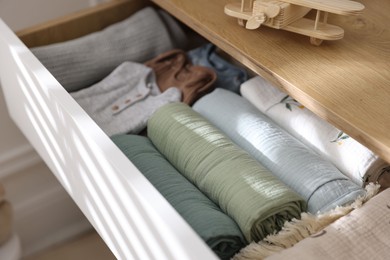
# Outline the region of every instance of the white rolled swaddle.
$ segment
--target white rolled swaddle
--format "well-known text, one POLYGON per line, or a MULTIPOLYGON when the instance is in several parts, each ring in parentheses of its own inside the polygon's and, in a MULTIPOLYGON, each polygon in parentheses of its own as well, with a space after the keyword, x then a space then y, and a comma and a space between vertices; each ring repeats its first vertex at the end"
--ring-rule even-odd
MULTIPOLYGON (((295 100, 272 85, 263 78, 257 76, 242 84, 240 90, 241 94, 261 111, 286 130, 326 159, 330 161, 344 174, 356 183, 363 186, 369 182, 376 182, 384 174, 389 174, 390 170, 389 164, 381 159, 370 150, 343 132, 317 116, 313 113, 304 107, 295 100)), ((387 186, 387 184, 378 182, 383 186, 387 186)))

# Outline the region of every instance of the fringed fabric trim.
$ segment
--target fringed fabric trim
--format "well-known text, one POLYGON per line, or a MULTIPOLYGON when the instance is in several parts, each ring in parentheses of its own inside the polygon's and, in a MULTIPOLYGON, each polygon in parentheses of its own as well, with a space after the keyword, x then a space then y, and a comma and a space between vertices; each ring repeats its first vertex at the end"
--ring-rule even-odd
POLYGON ((285 223, 281 231, 273 235, 269 235, 264 239, 256 243, 253 242, 244 248, 231 259, 236 260, 260 260, 283 250, 291 247, 300 241, 310 236, 314 236, 327 226, 335 221, 351 212, 353 210, 362 206, 366 202, 378 193, 381 185, 370 183, 365 187, 366 191, 365 196, 357 198, 354 203, 346 206, 337 207, 331 211, 321 214, 315 215, 308 213, 301 213, 301 219, 293 219, 289 222, 285 223))

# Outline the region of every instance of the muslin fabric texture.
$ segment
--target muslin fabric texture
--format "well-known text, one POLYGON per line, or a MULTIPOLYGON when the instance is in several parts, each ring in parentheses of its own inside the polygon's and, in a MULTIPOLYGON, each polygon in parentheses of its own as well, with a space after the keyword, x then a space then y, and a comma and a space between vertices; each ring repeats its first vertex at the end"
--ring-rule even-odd
POLYGON ((376 155, 370 150, 349 136, 319 117, 264 79, 257 76, 242 84, 240 90, 241 94, 262 112, 268 116, 292 135, 308 146, 324 158, 330 161, 344 174, 356 183, 363 186, 367 183, 379 181, 385 188, 389 187, 390 183, 380 181, 384 174, 390 174, 390 165, 376 155))
POLYGON ((155 75, 151 68, 145 66, 145 65, 132 62, 124 62, 118 67, 108 76, 93 86, 75 92, 69 93, 78 103, 92 118, 108 136, 119 134, 131 133, 136 134, 142 131, 146 126, 148 119, 155 110, 166 103, 181 101, 181 93, 179 89, 173 87, 168 89, 163 93, 161 93, 156 83, 155 75))
POLYGON ((290 248, 265 258, 270 260, 299 259, 306 260, 313 259, 338 259, 342 260, 349 259, 369 259, 384 260, 389 259, 390 253, 390 241, 389 237, 390 231, 390 226, 389 222, 390 216, 390 207, 389 203, 390 193, 390 189, 386 189, 368 201, 360 208, 356 209, 346 216, 339 219, 321 231, 301 241, 290 248))
POLYGON ((229 216, 222 212, 220 208, 191 183, 172 166, 162 154, 160 154, 148 138, 135 135, 117 135, 112 137, 113 141, 140 171, 177 211, 217 255, 222 259, 229 259, 243 247, 246 245, 245 240, 238 226, 229 216))
POLYGON ((175 49, 163 53, 145 63, 145 65, 152 68, 156 75, 158 85, 161 92, 162 92, 171 87, 176 87, 182 91, 182 102, 191 105, 197 100, 214 89, 214 83, 217 78, 217 76, 213 69, 201 66, 194 66, 190 61, 184 51, 179 49, 175 49))
POLYGON ((11 204, 7 201, 4 201, 0 203, 0 246, 8 241, 12 234, 13 227, 12 226, 12 220, 13 216, 12 212, 12 208, 11 204))
POLYGON ((186 46, 184 33, 177 23, 168 15, 161 15, 151 7, 146 7, 124 20, 107 27, 100 31, 93 33, 72 40, 34 48, 30 49, 34 54, 62 85, 69 92, 76 91, 94 84, 104 78, 122 63, 126 61, 143 62, 156 56, 161 53, 180 46, 186 46), (173 42, 177 40, 181 42, 173 42))
POLYGON ((188 53, 189 58, 194 65, 202 66, 210 68, 214 70, 217 75, 217 79, 214 85, 217 88, 222 88, 230 90, 234 92, 239 93, 240 85, 245 82, 248 78, 247 72, 242 68, 238 67, 224 59, 217 53, 217 47, 211 43, 207 43, 197 48, 190 50, 188 53))
POLYGON ((246 152, 241 149, 199 114, 183 103, 173 103, 164 106, 157 110, 148 121, 148 136, 156 147, 170 162, 176 169, 194 184, 207 196, 212 200, 227 214, 235 220, 248 242, 261 240, 267 235, 277 231, 283 226, 284 222, 294 218, 299 218, 301 210, 305 210, 305 204, 302 198, 286 186, 246 152))
POLYGON ((222 89, 217 89, 205 96, 195 103, 193 108, 212 123, 220 129, 238 145, 249 153, 272 172, 276 176, 304 198, 307 203, 308 211, 312 213, 324 212, 340 205, 351 203, 360 195, 364 195, 366 191, 346 177, 332 164, 319 156, 278 126, 244 98, 230 91, 222 89))

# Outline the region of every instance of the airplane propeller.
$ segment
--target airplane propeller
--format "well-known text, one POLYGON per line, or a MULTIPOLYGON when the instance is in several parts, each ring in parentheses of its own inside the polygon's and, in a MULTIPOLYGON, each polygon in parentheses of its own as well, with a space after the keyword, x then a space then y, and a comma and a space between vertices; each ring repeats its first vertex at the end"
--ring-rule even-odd
POLYGON ((246 24, 245 28, 247 29, 251 29, 251 30, 259 28, 266 20, 266 15, 263 13, 259 13, 261 14, 258 14, 249 18, 246 24))
POLYGON ((257 13, 254 16, 250 17, 246 24, 246 29, 256 29, 260 27, 267 19, 268 18, 273 18, 277 16, 280 12, 281 8, 277 5, 267 3, 263 3, 263 12, 259 13, 257 13))

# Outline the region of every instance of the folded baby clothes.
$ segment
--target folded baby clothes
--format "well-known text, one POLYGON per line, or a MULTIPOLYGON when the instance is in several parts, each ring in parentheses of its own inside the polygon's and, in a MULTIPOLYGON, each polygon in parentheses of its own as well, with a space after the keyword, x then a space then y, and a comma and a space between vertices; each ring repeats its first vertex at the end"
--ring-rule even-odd
POLYGON ((147 121, 151 114, 159 107, 167 103, 180 101, 181 97, 180 89, 174 88, 169 88, 163 93, 161 93, 156 83, 155 76, 151 68, 146 67, 145 65, 132 62, 124 62, 107 77, 93 86, 71 93, 72 96, 79 104, 95 121, 108 136, 117 134, 132 133, 136 134, 142 131, 146 127, 147 121))
POLYGON ((222 259, 229 259, 242 248, 246 245, 245 239, 236 223, 228 215, 224 214, 218 206, 208 198, 173 167, 162 154, 159 153, 148 138, 135 135, 117 135, 112 137, 113 141, 140 171, 177 211, 217 255, 222 259))
POLYGON ((293 218, 299 218, 301 210, 305 210, 305 203, 301 197, 290 189, 246 152, 238 147, 219 130, 188 106, 182 103, 172 103, 164 106, 157 110, 148 121, 148 136, 155 146, 168 160, 176 169, 195 185, 227 214, 235 220, 248 242, 261 240, 266 236, 279 230, 283 226, 284 222, 293 218))
POLYGON ((303 144, 283 130, 246 100, 237 94, 223 89, 217 89, 202 98, 194 104, 194 109, 220 129, 238 145, 245 150, 266 167, 276 176, 300 195, 306 200, 309 212, 313 213, 324 212, 339 206, 354 202, 357 197, 366 194, 364 190, 341 173, 334 165, 320 157, 303 144))
POLYGON ((75 91, 89 86, 103 79, 118 66, 125 61, 144 62, 156 56, 161 53, 179 46, 183 46, 182 43, 173 42, 174 38, 183 41, 185 40, 184 33, 172 18, 170 18, 166 15, 160 15, 150 6, 139 11, 130 17, 118 23, 112 25, 100 31, 69 41, 34 48, 30 49, 33 53, 64 87, 69 92, 75 91), (173 29, 175 37, 171 38, 173 29))
MULTIPOLYGON (((361 186, 369 182, 374 182, 386 179, 384 175, 390 175, 390 165, 380 158, 367 148, 359 143, 342 131, 341 131, 317 116, 286 94, 282 92, 261 77, 255 77, 242 84, 241 89, 241 94, 260 110, 295 137, 304 143, 326 159, 330 161, 344 174, 361 186)), ((381 181, 384 186, 389 187, 390 183, 385 181, 381 181)))
POLYGON ((193 64, 196 65, 212 68, 216 72, 217 76, 217 80, 215 84, 215 88, 222 88, 230 90, 234 92, 239 93, 240 85, 248 79, 247 73, 245 70, 230 63, 218 55, 216 51, 216 46, 210 43, 209 43, 188 52, 188 56, 193 64))
POLYGON ((0 203, 0 246, 6 242, 11 237, 13 228, 12 225, 12 209, 11 205, 8 201, 4 201, 0 203))
POLYGON ((356 209, 347 215, 337 220, 321 231, 301 241, 290 248, 272 255, 265 259, 274 260, 283 260, 298 259, 302 260, 321 259, 337 259, 341 260, 348 259, 389 259, 390 251, 390 241, 389 237, 390 231, 390 208, 389 204, 390 192, 390 188, 378 194, 367 202, 360 208, 356 209))
POLYGON ((162 92, 171 87, 178 87, 182 92, 182 101, 187 104, 191 105, 202 96, 210 92, 214 89, 213 85, 216 79, 216 75, 213 70, 205 67, 197 66, 193 66, 190 61, 189 61, 185 52, 179 49, 175 49, 159 55, 153 59, 146 62, 145 65, 152 68, 156 75, 158 86, 162 92))

